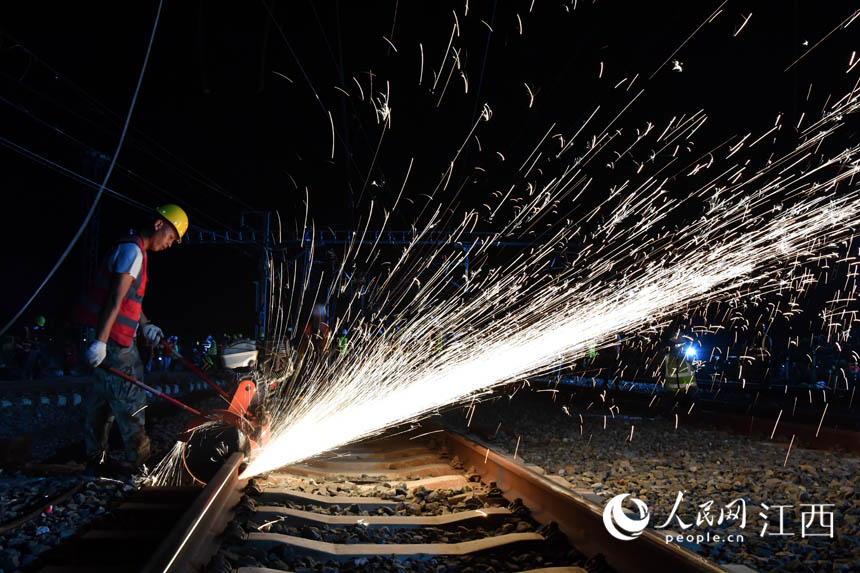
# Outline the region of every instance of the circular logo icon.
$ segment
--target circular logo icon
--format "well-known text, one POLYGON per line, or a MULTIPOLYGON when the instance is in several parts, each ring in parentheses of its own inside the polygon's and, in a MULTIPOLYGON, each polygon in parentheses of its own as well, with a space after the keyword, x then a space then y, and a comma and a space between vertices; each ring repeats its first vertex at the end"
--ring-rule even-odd
POLYGON ((650 519, 650 514, 647 505, 642 500, 635 498, 630 498, 638 510, 640 519, 634 519, 627 516, 624 512, 622 505, 623 501, 631 494, 621 494, 612 498, 605 507, 603 513, 603 522, 608 532, 617 539, 622 540, 632 540, 639 536, 647 526, 650 519))

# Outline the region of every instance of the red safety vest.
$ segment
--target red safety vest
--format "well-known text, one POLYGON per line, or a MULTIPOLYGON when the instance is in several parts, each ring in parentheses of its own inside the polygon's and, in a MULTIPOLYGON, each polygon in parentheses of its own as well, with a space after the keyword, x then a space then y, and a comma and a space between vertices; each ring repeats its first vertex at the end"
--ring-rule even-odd
POLYGON ((315 349, 319 352, 325 352, 327 348, 330 332, 330 327, 325 323, 321 322, 320 327, 318 332, 314 333, 310 324, 307 324, 304 329, 302 339, 300 343, 299 354, 303 355, 306 351, 309 344, 314 344, 315 349))
MULTIPOLYGON (((140 272, 125 294, 121 304, 119 312, 108 336, 122 346, 128 347, 132 345, 142 309, 142 303, 147 282, 147 254, 140 236, 134 235, 117 242, 115 248, 124 243, 134 243, 141 249, 143 256, 140 272)), ((113 274, 108 269, 108 257, 103 262, 94 283, 90 285, 76 309, 74 316, 76 321, 86 326, 97 328, 100 314, 108 294, 113 274)))

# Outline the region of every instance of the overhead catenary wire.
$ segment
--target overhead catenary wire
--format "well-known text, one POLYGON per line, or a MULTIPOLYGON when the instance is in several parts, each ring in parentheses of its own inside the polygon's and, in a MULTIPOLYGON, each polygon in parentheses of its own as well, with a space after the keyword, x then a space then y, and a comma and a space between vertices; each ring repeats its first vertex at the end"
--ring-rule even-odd
MULTIPOLYGON (((0 143, 24 156, 41 163, 67 176, 96 189, 100 188, 98 183, 31 150, 6 138, 0 138, 0 143)), ((86 151, 94 153, 102 152, 55 125, 37 116, 28 110, 0 96, 1 101, 14 108, 48 129, 53 133, 61 135, 79 146, 86 151)), ((155 190, 175 203, 186 203, 174 193, 160 186, 118 162, 116 168, 122 171, 129 179, 147 186, 155 190)), ((226 229, 230 226, 198 209, 190 209, 195 216, 199 216, 226 229)), ((121 194, 117 191, 106 188, 108 193, 133 205, 140 206, 144 204, 121 194)), ((146 206, 147 211, 151 210, 150 206, 146 206)))
MULTIPOLYGON (((0 138, 0 144, 33 161, 40 163, 53 170, 92 189, 100 189, 100 184, 74 171, 28 149, 5 138, 0 138)), ((112 197, 133 207, 145 213, 152 213, 152 205, 138 201, 111 188, 104 186, 104 191, 112 197)), ((207 235, 217 232, 212 229, 208 229, 195 224, 189 224, 189 231, 195 231, 207 235)), ((228 230, 225 224, 199 211, 194 212, 200 214, 228 230)), ((237 246, 245 248, 240 242, 237 246)), ((281 248, 276 250, 285 250, 281 248)))
MULTIPOLYGON (((31 150, 5 138, 0 138, 0 144, 33 161, 40 163, 53 170, 90 188, 99 189, 100 184, 93 180, 31 150)), ((113 197, 127 204, 147 213, 152 213, 152 206, 137 200, 105 185, 104 191, 113 197)), ((195 214, 199 214, 204 218, 209 220, 228 230, 229 228, 226 224, 202 212, 195 210, 195 214)), ((193 224, 188 228, 204 232, 212 232, 212 230, 203 228, 198 225, 193 224)), ((129 172, 132 176, 134 172, 129 172)))
MULTIPOLYGON (((6 138, 0 138, 0 144, 21 155, 36 162, 40 163, 53 170, 90 188, 99 189, 100 184, 76 172, 6 138)), ((150 206, 125 195, 111 188, 104 186, 104 191, 110 195, 132 206, 143 210, 150 211, 150 206)))
MULTIPOLYGON (((256 210, 253 206, 226 190, 213 180, 152 138, 136 128, 131 127, 132 136, 128 142, 163 165, 176 170, 181 175, 212 190, 228 199, 234 201, 247 210, 256 210), (142 143, 148 144, 156 148, 174 160, 175 164, 157 154, 142 143), (141 143, 136 142, 135 136, 140 137, 141 143)), ((62 80, 66 83, 100 115, 110 121, 121 119, 115 112, 95 98, 25 46, 18 42, 12 48, 19 49, 45 67, 56 78, 62 80)), ((17 79, 18 84, 81 120, 97 128, 102 132, 106 132, 105 127, 69 108, 47 95, 17 79)), ((4 30, 3 34, 13 39, 15 38, 4 30)))
POLYGON ((84 220, 58 260, 38 287, 15 315, 0 331, 0 335, 4 334, 18 319, 29 306, 51 278, 77 242, 91 219, 100 200, 112 172, 126 135, 139 92, 150 55, 164 0, 160 0, 158 5, 154 23, 147 47, 144 59, 121 134, 107 171, 91 207, 84 220))

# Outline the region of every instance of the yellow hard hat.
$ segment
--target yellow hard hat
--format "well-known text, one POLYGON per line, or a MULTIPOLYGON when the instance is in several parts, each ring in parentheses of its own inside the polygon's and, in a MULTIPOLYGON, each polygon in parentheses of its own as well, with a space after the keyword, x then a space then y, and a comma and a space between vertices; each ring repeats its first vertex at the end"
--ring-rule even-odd
POLYGON ((156 212, 174 227, 178 234, 178 242, 181 242, 181 240, 188 228, 189 222, 188 216, 182 208, 174 204, 166 204, 156 208, 156 212))

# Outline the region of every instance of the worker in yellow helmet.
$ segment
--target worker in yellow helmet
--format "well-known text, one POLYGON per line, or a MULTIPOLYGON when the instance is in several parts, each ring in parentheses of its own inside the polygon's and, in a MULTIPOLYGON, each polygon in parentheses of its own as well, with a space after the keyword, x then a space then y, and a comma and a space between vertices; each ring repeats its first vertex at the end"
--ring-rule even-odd
POLYGON ((143 379, 144 367, 134 340, 139 328, 143 336, 153 344, 158 344, 163 336, 162 330, 151 322, 141 309, 147 282, 147 252, 162 251, 181 241, 188 228, 188 217, 183 209, 171 203, 157 208, 152 219, 135 234, 120 239, 102 262, 94 283, 90 285, 75 310, 75 320, 88 328, 86 361, 94 370, 93 384, 87 399, 85 439, 89 466, 97 466, 105 460, 112 421, 116 420, 125 444, 129 469, 137 469, 149 456, 150 442, 145 432, 144 408, 147 397, 142 389, 123 380, 98 366, 113 367, 139 380, 143 379))
POLYGON ((666 349, 666 355, 664 360, 665 390, 688 390, 697 389, 694 362, 697 351, 693 343, 687 344, 679 335, 672 339, 666 349))

